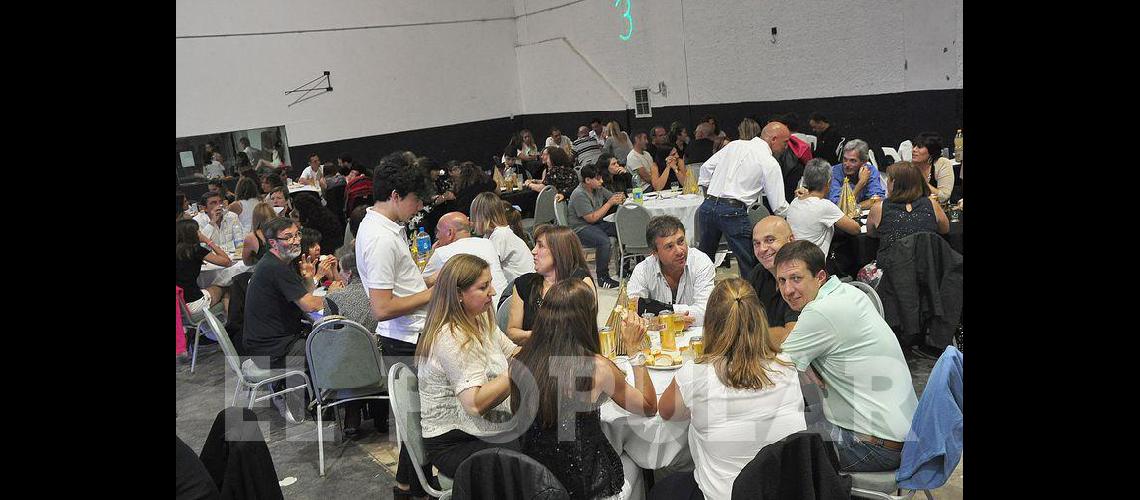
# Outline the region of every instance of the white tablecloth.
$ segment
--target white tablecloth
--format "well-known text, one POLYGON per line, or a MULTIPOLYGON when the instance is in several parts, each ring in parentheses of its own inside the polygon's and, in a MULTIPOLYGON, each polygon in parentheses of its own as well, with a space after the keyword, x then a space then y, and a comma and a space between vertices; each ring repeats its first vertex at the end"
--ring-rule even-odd
POLYGON ((302 191, 311 191, 320 194, 320 188, 317 186, 308 185, 296 183, 289 183, 288 189, 291 194, 302 191))
POLYGON ((643 206, 651 216, 666 215, 671 215, 678 218, 684 224, 688 245, 693 246, 696 233, 696 214, 704 198, 696 194, 681 195, 668 199, 657 198, 645 200, 643 206))
POLYGON ((198 284, 202 289, 212 285, 216 285, 224 287, 229 286, 232 282, 233 277, 251 269, 251 267, 244 264, 241 259, 241 255, 230 255, 234 265, 225 268, 208 262, 204 263, 201 269, 198 280, 198 284))
MULTIPOLYGON (((642 498, 644 494, 644 485, 639 470, 631 470, 630 461, 639 468, 654 470, 663 469, 670 471, 691 470, 694 466, 687 442, 688 421, 666 421, 658 415, 649 418, 631 414, 610 400, 600 408, 603 432, 623 461, 626 477, 621 498, 642 498)), ((656 392, 659 398, 672 382, 676 370, 664 370, 648 369, 656 392)), ((677 339, 678 347, 686 345, 691 336, 700 334, 702 327, 695 326, 683 332, 677 339)), ((627 358, 621 357, 616 362, 626 373, 628 382, 633 385, 633 374, 627 358)))

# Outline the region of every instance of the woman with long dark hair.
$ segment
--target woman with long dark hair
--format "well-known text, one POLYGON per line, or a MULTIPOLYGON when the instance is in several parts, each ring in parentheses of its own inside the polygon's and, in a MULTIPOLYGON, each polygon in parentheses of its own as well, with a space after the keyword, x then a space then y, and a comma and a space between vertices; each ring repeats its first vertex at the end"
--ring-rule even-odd
MULTIPOLYGON (((642 355, 631 363, 635 382, 632 386, 626 382, 625 375, 615 364, 600 353, 597 323, 597 303, 592 287, 578 280, 563 280, 551 287, 537 315, 531 340, 521 349, 511 370, 512 376, 511 398, 512 408, 520 422, 533 422, 520 439, 522 450, 551 470, 574 499, 589 499, 613 496, 620 492, 624 478, 622 464, 601 428, 600 407, 609 398, 632 414, 652 417, 657 411, 656 394, 642 355), (572 436, 563 435, 568 429, 573 431, 572 436)), ((634 315, 628 315, 623 325, 622 341, 628 352, 638 352, 646 326, 634 315)))
POLYGON ((200 233, 197 221, 190 219, 176 221, 176 284, 183 289, 183 296, 191 315, 196 315, 203 310, 215 305, 223 300, 225 289, 216 285, 212 285, 203 290, 197 284, 203 262, 209 262, 222 267, 229 267, 234 263, 223 249, 200 233))
POLYGON ((632 176, 620 162, 617 158, 608 153, 602 153, 595 163, 596 171, 603 173, 603 183, 604 187, 614 193, 622 193, 632 188, 633 184, 632 176))
POLYGON ((320 245, 322 254, 332 254, 344 244, 344 228, 329 209, 320 204, 319 198, 313 193, 298 194, 292 197, 292 203, 297 215, 297 219, 303 227, 315 229, 321 233, 320 245))
POLYGON ((249 232, 252 227, 252 222, 253 208, 261 201, 256 184, 250 177, 241 177, 238 181, 236 187, 236 201, 229 204, 228 209, 238 215, 244 231, 249 232))
POLYGON ((586 281, 593 291, 595 285, 588 269, 582 246, 576 234, 569 227, 544 224, 535 229, 535 246, 532 252, 536 272, 520 276, 514 282, 514 291, 512 295, 507 335, 516 343, 523 344, 529 339, 539 309, 547 292, 555 283, 567 279, 586 281))
POLYGON ((550 146, 542 150, 541 159, 545 167, 540 179, 528 179, 523 185, 537 192, 542 190, 547 184, 555 187, 557 193, 567 199, 580 182, 576 172, 573 167, 573 162, 562 148, 555 146, 550 146))
POLYGON ((931 193, 936 194, 938 203, 944 203, 948 202, 953 191, 955 181, 953 171, 952 161, 947 158, 941 157, 942 140, 940 135, 932 132, 925 132, 917 135, 912 141, 912 162, 919 170, 931 193))
POLYGON ((459 173, 454 185, 455 198, 448 211, 457 211, 469 216, 471 204, 475 197, 482 193, 487 192, 497 193, 497 185, 481 168, 471 161, 466 161, 459 164, 459 173))

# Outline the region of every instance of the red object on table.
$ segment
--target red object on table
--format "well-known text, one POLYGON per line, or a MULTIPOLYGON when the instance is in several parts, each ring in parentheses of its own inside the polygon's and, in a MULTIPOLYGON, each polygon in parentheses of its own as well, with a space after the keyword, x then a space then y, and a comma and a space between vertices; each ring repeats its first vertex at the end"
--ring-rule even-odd
POLYGON ((180 287, 176 285, 176 356, 181 354, 187 351, 187 345, 185 337, 185 332, 183 326, 180 302, 183 301, 183 291, 180 287))

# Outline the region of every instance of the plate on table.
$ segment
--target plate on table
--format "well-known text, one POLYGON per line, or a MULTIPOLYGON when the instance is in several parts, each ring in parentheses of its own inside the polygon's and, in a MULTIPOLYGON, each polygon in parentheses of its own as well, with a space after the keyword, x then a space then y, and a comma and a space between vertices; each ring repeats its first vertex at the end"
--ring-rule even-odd
POLYGON ((647 363, 646 366, 648 369, 657 370, 674 370, 679 369, 682 365, 680 364, 668 366, 659 366, 651 365, 647 363))
POLYGON ((694 193, 689 193, 685 194, 682 194, 677 196, 678 199, 685 199, 683 200, 694 199, 699 198, 699 195, 694 193))

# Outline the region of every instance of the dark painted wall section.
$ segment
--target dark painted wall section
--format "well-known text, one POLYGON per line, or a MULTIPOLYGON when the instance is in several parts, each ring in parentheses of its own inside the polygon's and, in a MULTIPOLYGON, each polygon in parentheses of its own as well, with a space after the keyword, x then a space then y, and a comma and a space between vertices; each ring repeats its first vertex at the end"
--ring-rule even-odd
POLYGON ((946 147, 950 147, 955 130, 962 126, 962 89, 952 89, 876 95, 654 108, 652 118, 635 119, 632 111, 594 111, 527 115, 387 134, 289 148, 295 176, 303 170, 309 154, 315 151, 325 160, 332 160, 342 152, 350 153, 356 162, 374 166, 382 156, 398 149, 404 149, 439 160, 471 160, 484 165, 494 155, 500 154, 513 132, 528 127, 541 147, 552 125, 559 126, 565 135, 574 138, 578 124, 587 124, 595 117, 604 121, 617 120, 626 131, 647 130, 655 124, 669 125, 677 119, 691 130, 700 117, 713 114, 730 138, 736 138, 736 126, 745 117, 754 118, 763 125, 771 115, 793 112, 799 115, 801 132, 811 134, 807 124, 809 114, 817 111, 827 116, 840 133, 848 138, 862 138, 874 146, 897 147, 899 143, 923 131, 933 131, 942 134, 946 147))

